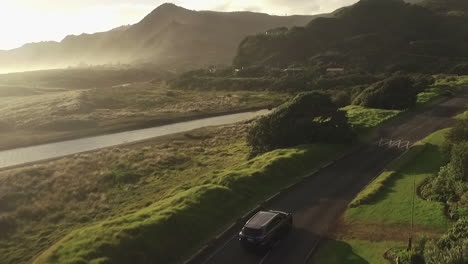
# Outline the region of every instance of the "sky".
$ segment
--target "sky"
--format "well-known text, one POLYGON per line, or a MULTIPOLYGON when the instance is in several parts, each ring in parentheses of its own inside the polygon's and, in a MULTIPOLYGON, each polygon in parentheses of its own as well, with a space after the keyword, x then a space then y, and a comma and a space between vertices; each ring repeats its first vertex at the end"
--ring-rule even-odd
POLYGON ((154 9, 165 2, 170 2, 189 9, 196 10, 239 11, 250 11, 261 12, 278 15, 308 14, 309 15, 330 12, 340 7, 355 3, 358 0, 171 0, 64 0, 0 0, 0 50, 6 50, 19 47, 26 43, 52 40, 60 41, 66 36, 72 34, 90 33, 106 31, 124 25, 135 24, 154 9))

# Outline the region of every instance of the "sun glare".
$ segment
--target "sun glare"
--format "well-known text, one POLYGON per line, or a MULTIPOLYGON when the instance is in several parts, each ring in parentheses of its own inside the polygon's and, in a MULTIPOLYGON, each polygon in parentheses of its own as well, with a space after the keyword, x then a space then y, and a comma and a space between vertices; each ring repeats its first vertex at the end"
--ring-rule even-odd
POLYGON ((0 30, 3 36, 0 42, 0 50, 12 49, 19 47, 25 43, 45 41, 47 40, 60 41, 66 36, 70 34, 93 33, 95 32, 106 31, 118 26, 136 23, 153 8, 153 6, 134 4, 122 4, 111 6, 93 6, 89 8, 73 9, 65 9, 62 11, 52 10, 45 8, 34 9, 11 3, 2 3, 0 5, 0 30))

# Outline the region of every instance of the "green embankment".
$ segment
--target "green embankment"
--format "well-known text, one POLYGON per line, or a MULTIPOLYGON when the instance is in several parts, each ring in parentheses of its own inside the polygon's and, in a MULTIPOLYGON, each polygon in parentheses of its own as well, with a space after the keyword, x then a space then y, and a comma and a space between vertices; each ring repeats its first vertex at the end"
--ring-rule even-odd
POLYGON ((179 261, 195 250, 201 241, 206 241, 241 214, 266 197, 286 185, 298 181, 300 177, 335 157, 344 150, 344 146, 330 145, 310 145, 295 148, 278 150, 268 153, 241 164, 236 167, 215 173, 212 178, 200 186, 194 186, 168 199, 156 202, 145 208, 130 214, 107 220, 73 231, 37 258, 33 263, 58 263, 62 264, 81 263, 97 264, 110 263, 115 264, 137 262, 164 263, 173 263, 179 261))
MULTIPOLYGON (((348 208, 343 217, 344 233, 337 232, 338 240, 326 240, 314 258, 314 263, 320 264, 347 263, 378 263, 388 263, 382 255, 390 248, 405 246, 406 241, 401 240, 402 234, 410 231, 411 226, 412 194, 415 186, 419 185, 426 179, 432 175, 437 174, 444 161, 441 148, 444 141, 444 135, 449 130, 441 130, 429 136, 404 155, 390 165, 388 170, 381 174, 378 178, 359 194, 353 202, 353 207, 348 208), (388 233, 389 230, 395 234, 388 233)), ((416 235, 423 235, 427 232, 434 233, 444 232, 448 224, 444 214, 444 207, 442 203, 426 201, 415 195, 414 204, 414 222, 416 235)))
MULTIPOLYGON (((437 174, 440 168, 443 164, 443 160, 441 146, 444 140, 444 136, 447 130, 442 130, 431 135, 422 141, 420 145, 415 146, 413 151, 408 152, 400 158, 399 162, 394 163, 396 167, 388 169, 394 171, 393 176, 388 179, 385 184, 374 196, 367 204, 362 204, 356 207, 348 209, 345 214, 345 220, 372 223, 399 224, 406 225, 411 223, 412 194, 414 185, 418 186, 426 179, 432 175, 437 174), (416 156, 413 152, 422 151, 416 156), (418 148, 424 148, 419 151, 418 148)), ((416 196, 415 201, 415 211, 414 220, 417 225, 429 228, 435 228, 441 230, 446 228, 446 222, 441 203, 426 201, 416 196)), ((362 193, 368 193, 375 189, 376 185, 370 184, 362 193)))

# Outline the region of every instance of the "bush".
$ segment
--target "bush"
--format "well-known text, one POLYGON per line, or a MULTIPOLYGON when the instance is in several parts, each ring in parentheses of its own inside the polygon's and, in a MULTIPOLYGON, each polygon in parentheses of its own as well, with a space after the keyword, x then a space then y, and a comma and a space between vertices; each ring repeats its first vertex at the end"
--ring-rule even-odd
POLYGON ((248 143, 252 149, 254 155, 276 149, 322 141, 343 142, 351 139, 351 130, 348 124, 346 114, 338 109, 328 96, 318 93, 302 93, 298 95, 291 101, 282 105, 272 113, 266 116, 261 117, 250 129, 248 135, 248 143))
POLYGON ((426 264, 463 264, 468 263, 468 219, 464 219, 456 222, 449 230, 444 236, 437 241, 431 241, 425 246, 424 257, 426 264))
POLYGON ((450 72, 454 74, 463 75, 467 75, 468 73, 468 63, 460 63, 453 67, 450 72))
POLYGON ((383 81, 375 83, 363 91, 353 102, 353 104, 368 107, 394 110, 395 109, 404 110, 412 107, 416 104, 417 96, 419 91, 412 79, 403 75, 395 75, 383 81))
POLYGON ((460 142, 468 140, 468 119, 464 118, 465 119, 459 119, 456 123, 454 127, 450 131, 447 136, 447 138, 450 144, 460 143, 460 142))
POLYGON ((424 91, 424 90, 435 83, 435 79, 433 76, 425 74, 416 74, 412 76, 412 80, 414 81, 414 87, 420 92, 424 91))
POLYGON ((339 107, 343 107, 347 106, 351 104, 351 96, 349 92, 347 91, 338 91, 334 93, 333 93, 331 97, 332 101, 339 107))
POLYGON ((465 194, 468 190, 468 142, 464 142, 464 143, 456 145, 452 148, 450 162, 445 166, 441 168, 437 177, 431 178, 427 184, 422 188, 421 193, 422 196, 428 199, 443 202, 459 201, 465 194))

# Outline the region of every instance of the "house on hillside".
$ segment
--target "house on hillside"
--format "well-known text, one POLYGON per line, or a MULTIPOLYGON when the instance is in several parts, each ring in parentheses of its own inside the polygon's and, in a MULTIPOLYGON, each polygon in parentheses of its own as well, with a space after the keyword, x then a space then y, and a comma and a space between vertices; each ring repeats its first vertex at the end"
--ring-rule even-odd
POLYGON ((327 68, 326 71, 328 73, 343 73, 345 70, 345 68, 340 68, 336 67, 338 68, 327 68))
POLYGON ((304 68, 296 67, 289 67, 283 70, 283 72, 287 74, 289 76, 295 76, 296 74, 304 72, 305 70, 304 68))

